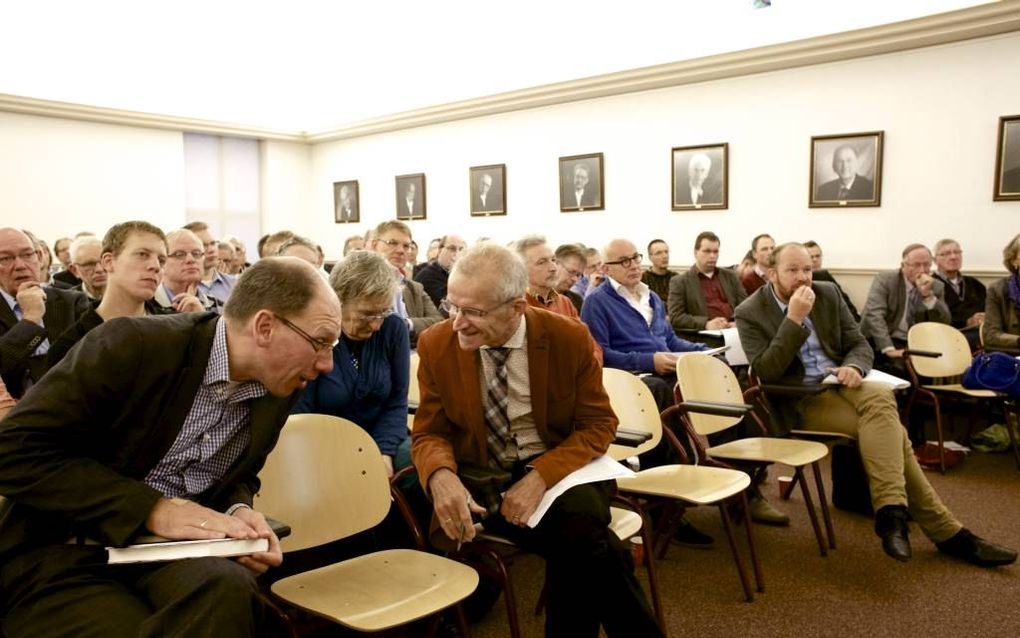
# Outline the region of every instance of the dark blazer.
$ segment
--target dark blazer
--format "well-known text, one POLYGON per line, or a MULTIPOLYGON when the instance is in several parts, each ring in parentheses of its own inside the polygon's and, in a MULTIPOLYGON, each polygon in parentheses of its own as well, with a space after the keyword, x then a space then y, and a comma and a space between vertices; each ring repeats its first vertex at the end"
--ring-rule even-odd
POLYGON ((18 399, 24 394, 26 383, 30 378, 33 382, 40 380, 47 370, 46 358, 31 356, 44 339, 48 339, 51 346, 56 342, 60 335, 78 320, 93 305, 84 294, 52 287, 46 287, 45 313, 43 319, 44 327, 29 321, 19 321, 5 300, 0 299, 0 375, 11 395, 18 399))
POLYGON ((414 280, 422 285, 425 291, 437 308, 446 295, 449 273, 437 262, 433 262, 425 267, 414 276, 414 280))
MULTIPOLYGON (((599 189, 590 182, 584 189, 582 193, 580 208, 586 208, 596 206, 596 195, 599 189)), ((577 208, 578 206, 574 188, 571 182, 561 194, 561 207, 566 208, 577 208)))
POLYGON ((52 278, 55 286, 64 289, 68 289, 81 284, 81 280, 71 272, 68 270, 62 270, 62 271, 55 273, 52 278))
MULTIPOLYGON (((900 323, 908 305, 906 284, 901 269, 879 272, 873 280, 862 316, 861 329, 865 336, 871 338, 879 352, 894 345, 891 336, 900 323)), ((951 314, 944 300, 944 285, 938 279, 934 279, 932 289, 936 299, 935 305, 930 311, 922 305, 913 319, 913 324, 928 321, 950 324, 951 314)))
MULTIPOLYGON (((767 284, 746 299, 736 310, 736 323, 743 348, 752 369, 763 382, 770 383, 803 384, 805 369, 799 358, 799 350, 809 336, 809 329, 788 320, 773 297, 771 284, 767 284)), ((814 282, 811 286, 817 297, 809 316, 823 349, 828 357, 841 366, 855 366, 865 375, 871 370, 874 353, 855 322, 836 286, 825 282, 814 282)), ((780 413, 775 425, 782 434, 795 424, 795 398, 787 401, 772 399, 780 413)))
POLYGON ((968 319, 977 313, 985 311, 986 291, 984 284, 974 277, 961 275, 963 286, 963 295, 957 294, 955 289, 941 273, 936 273, 932 275, 944 284, 944 291, 945 301, 951 313, 951 325, 959 329, 964 329, 968 319))
POLYGON ((413 200, 414 209, 412 213, 408 208, 406 199, 403 195, 398 198, 398 208, 397 219, 417 219, 424 218, 423 201, 420 195, 416 194, 413 200))
POLYGON ((480 191, 475 191, 472 196, 471 212, 479 212, 502 211, 502 192, 492 187, 487 194, 484 203, 482 202, 480 191))
MULTIPOLYGON (((703 330, 709 319, 699 278, 699 272, 696 266, 692 266, 688 271, 673 278, 670 283, 668 298, 668 316, 671 324, 675 330, 692 329, 703 330)), ((727 301, 735 309, 748 296, 734 271, 726 269, 716 268, 714 276, 718 277, 727 301)))
POLYGON ((999 349, 1008 350, 1015 350, 1020 348, 1020 319, 1017 315, 1016 306, 1010 298, 1008 288, 1009 276, 996 281, 988 287, 985 310, 985 321, 982 328, 985 348, 991 350, 999 349))
POLYGON ((812 277, 813 281, 818 281, 831 283, 836 286, 843 298, 843 299, 854 318, 859 324, 861 318, 858 311, 848 296, 829 271, 825 269, 813 272, 812 277))
MULTIPOLYGON (((602 369, 593 355, 593 342, 586 328, 576 320, 528 306, 524 316, 527 323, 527 345, 532 415, 539 434, 549 449, 532 463, 548 487, 604 453, 614 438, 618 422, 602 384, 602 369)), ((412 458, 424 487, 437 469, 446 468, 456 471, 458 461, 487 466, 487 427, 484 419, 481 392, 479 352, 460 349, 451 321, 444 321, 423 334, 418 345, 420 360, 418 375, 421 398, 415 417, 412 438, 412 458)))
MULTIPOLYGON (((874 185, 872 181, 859 174, 855 177, 848 194, 845 198, 846 201, 855 200, 871 200, 875 198, 874 185)), ((815 199, 819 201, 840 201, 839 194, 841 186, 841 180, 837 179, 827 182, 818 187, 815 199)))
MULTIPOLYGON (((142 482, 152 468, 162 459, 175 440, 190 409, 205 372, 218 318, 215 313, 187 313, 157 317, 128 317, 112 319, 95 328, 17 404, 0 425, 0 493, 9 499, 10 508, 0 518, 0 557, 34 547, 65 542, 73 534, 88 536, 105 544, 123 546, 145 530, 145 521, 161 494, 142 482)), ((202 504, 222 512, 233 503, 250 503, 259 486, 257 474, 278 437, 293 399, 267 395, 251 402, 250 444, 225 475, 197 499, 202 504)))
MULTIPOLYGON (((702 195, 697 203, 703 205, 717 205, 722 204, 722 186, 720 180, 706 179, 702 186, 702 195)), ((676 185, 675 200, 678 205, 694 205, 691 197, 689 180, 685 179, 676 185)))
POLYGON ((403 300, 413 327, 412 342, 416 342, 418 335, 430 326, 443 320, 443 317, 431 299, 425 292, 422 284, 406 278, 402 294, 403 300))

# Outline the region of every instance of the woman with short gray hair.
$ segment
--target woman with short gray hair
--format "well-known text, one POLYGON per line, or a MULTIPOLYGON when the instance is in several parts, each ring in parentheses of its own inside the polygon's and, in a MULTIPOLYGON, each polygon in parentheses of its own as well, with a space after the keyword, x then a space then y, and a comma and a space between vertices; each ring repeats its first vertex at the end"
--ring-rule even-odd
POLYGON ((379 253, 357 250, 335 265, 330 276, 330 283, 341 301, 342 335, 333 352, 333 371, 310 382, 291 412, 327 414, 349 419, 369 432, 380 448, 389 475, 410 463, 410 441, 407 425, 407 402, 410 354, 408 329, 403 319, 392 310, 398 287, 395 270, 379 253))

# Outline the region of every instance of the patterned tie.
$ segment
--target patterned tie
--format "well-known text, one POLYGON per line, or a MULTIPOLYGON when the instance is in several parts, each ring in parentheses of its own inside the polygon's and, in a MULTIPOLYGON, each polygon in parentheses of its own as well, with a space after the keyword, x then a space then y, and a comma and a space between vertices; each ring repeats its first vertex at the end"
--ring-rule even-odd
POLYGON ((506 456, 510 424, 507 411, 508 401, 508 387, 506 363, 510 348, 488 348, 482 350, 490 359, 494 367, 493 373, 487 384, 485 398, 485 419, 487 426, 487 442, 490 455, 489 464, 496 468, 505 467, 504 461, 506 456))
POLYGON ((912 287, 908 295, 908 306, 907 313, 908 311, 907 323, 908 327, 914 325, 916 316, 921 307, 921 303, 920 296, 916 287, 912 287))

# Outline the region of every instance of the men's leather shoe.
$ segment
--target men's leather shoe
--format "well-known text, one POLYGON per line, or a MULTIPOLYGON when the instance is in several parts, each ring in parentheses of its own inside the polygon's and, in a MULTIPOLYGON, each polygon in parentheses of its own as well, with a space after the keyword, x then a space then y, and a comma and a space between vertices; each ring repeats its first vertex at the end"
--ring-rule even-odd
POLYGON ((757 523, 778 526, 787 526, 791 523, 788 515, 777 509, 761 496, 756 496, 749 499, 749 511, 751 520, 757 523))
POLYGON ((714 538, 709 535, 702 532, 696 528, 685 518, 683 518, 678 529, 674 534, 673 539, 678 544, 690 547, 702 549, 709 548, 714 545, 714 538))
POLYGON ((949 539, 936 544, 939 551, 945 553, 981 567, 992 567, 1013 564, 1017 558, 1017 552, 987 541, 975 535, 964 527, 959 532, 949 539))
POLYGON ((883 549, 887 555, 897 560, 904 562, 908 561, 912 554, 908 536, 909 532, 906 507, 901 505, 889 505, 881 508, 876 512, 875 527, 876 534, 881 537, 883 549))

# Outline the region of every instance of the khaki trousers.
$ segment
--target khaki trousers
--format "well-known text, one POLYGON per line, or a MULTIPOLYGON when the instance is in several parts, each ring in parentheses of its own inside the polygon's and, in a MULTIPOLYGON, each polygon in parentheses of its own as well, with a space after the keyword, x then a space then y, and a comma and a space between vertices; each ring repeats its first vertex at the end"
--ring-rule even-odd
POLYGON ((906 429, 901 424, 895 399, 890 388, 881 384, 865 383, 854 389, 841 386, 804 399, 798 405, 799 429, 836 432, 857 438, 865 470, 868 476, 872 502, 875 510, 888 505, 905 505, 926 536, 934 542, 946 541, 963 527, 941 501, 914 457, 906 429))

